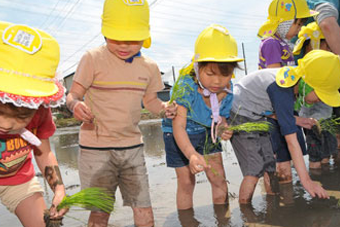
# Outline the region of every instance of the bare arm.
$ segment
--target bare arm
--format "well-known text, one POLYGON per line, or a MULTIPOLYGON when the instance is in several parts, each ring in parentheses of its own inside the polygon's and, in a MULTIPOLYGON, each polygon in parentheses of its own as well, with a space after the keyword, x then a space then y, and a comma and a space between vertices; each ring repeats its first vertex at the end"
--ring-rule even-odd
POLYGON ((281 63, 275 63, 267 65, 267 68, 277 68, 281 67, 281 63))
POLYGON ((157 97, 157 93, 156 92, 154 93, 145 94, 143 98, 143 103, 146 109, 153 113, 157 114, 161 114, 163 112, 167 118, 174 118, 176 115, 177 107, 176 103, 169 105, 168 102, 163 102, 157 97))
POLYGON ((319 185, 312 181, 307 171, 304 161, 301 148, 299 142, 298 142, 296 133, 291 134, 285 136, 285 137, 289 151, 291 156, 296 170, 303 186, 313 198, 314 197, 316 196, 320 198, 329 198, 326 191, 319 185))
POLYGON ((192 173, 194 174, 202 171, 206 168, 208 168, 208 167, 203 156, 197 152, 191 143, 188 135, 186 131, 187 117, 187 110, 184 106, 178 105, 177 111, 177 115, 173 120, 173 132, 176 142, 178 146, 182 152, 190 162, 189 167, 192 173))
POLYGON ((65 214, 67 210, 63 209, 58 212, 56 208, 65 196, 65 189, 60 172, 56 158, 52 151, 51 152, 50 143, 48 139, 41 139, 42 144, 35 150, 35 156, 36 162, 41 172, 45 178, 53 192, 54 192, 54 196, 50 210, 51 218, 59 217, 65 214))
POLYGON ((92 113, 90 108, 86 106, 87 105, 83 102, 83 98, 86 92, 86 90, 83 86, 78 83, 74 81, 72 85, 69 93, 66 98, 66 104, 69 110, 72 111, 75 118, 81 121, 87 122, 89 123, 93 121, 94 117, 92 113))
POLYGON ((340 28, 335 17, 329 17, 324 19, 323 19, 319 25, 322 31, 329 46, 333 53, 340 55, 340 28))

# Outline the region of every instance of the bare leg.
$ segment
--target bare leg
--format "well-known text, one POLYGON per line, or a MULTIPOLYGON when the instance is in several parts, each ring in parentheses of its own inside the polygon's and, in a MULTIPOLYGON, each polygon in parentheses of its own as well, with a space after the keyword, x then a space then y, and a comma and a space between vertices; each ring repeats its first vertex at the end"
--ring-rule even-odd
POLYGON ((23 226, 28 227, 45 227, 45 223, 43 219, 44 210, 46 209, 46 205, 44 201, 43 197, 41 193, 34 193, 33 195, 27 198, 20 202, 15 211, 15 213, 21 222, 23 226))
POLYGON ((292 182, 292 174, 290 161, 285 161, 287 162, 281 162, 277 163, 277 171, 280 183, 288 183, 292 182))
POLYGON ((180 223, 182 227, 196 227, 200 226, 201 223, 196 220, 195 217, 193 208, 188 208, 190 209, 182 210, 178 210, 178 216, 180 223))
POLYGON ((110 215, 110 214, 103 212, 98 212, 92 211, 90 214, 89 220, 88 223, 88 227, 107 227, 108 222, 110 215))
POLYGON ((180 210, 186 210, 193 207, 193 195, 195 184, 195 175, 192 174, 188 166, 183 166, 185 167, 176 168, 177 182, 177 199, 176 197, 177 203, 177 209, 180 210))
POLYGON ((207 170, 206 173, 207 176, 212 188, 212 193, 213 203, 216 204, 227 204, 228 202, 228 191, 225 174, 223 166, 223 162, 221 153, 216 154, 207 156, 209 165, 211 165, 211 169, 207 170))
POLYGON ((154 225, 154 221, 152 207, 141 208, 139 207, 132 207, 133 212, 134 216, 134 222, 136 227, 153 227, 154 225))
POLYGON ((309 168, 312 169, 321 169, 321 162, 311 162, 310 160, 309 164, 309 168))
POLYGON ((246 204, 250 203, 257 183, 259 178, 258 177, 250 176, 245 176, 243 180, 242 181, 239 192, 239 203, 242 204, 246 204))

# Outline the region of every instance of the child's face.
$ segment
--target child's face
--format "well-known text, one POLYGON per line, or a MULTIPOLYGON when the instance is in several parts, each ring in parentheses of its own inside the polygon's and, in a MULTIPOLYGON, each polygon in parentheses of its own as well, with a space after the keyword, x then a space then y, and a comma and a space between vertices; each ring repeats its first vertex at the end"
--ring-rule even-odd
POLYGON ((225 87, 229 87, 230 79, 231 81, 232 74, 226 76, 222 74, 221 73, 216 63, 209 63, 209 64, 202 68, 199 75, 200 81, 203 86, 211 92, 215 93, 219 93, 223 91, 225 87))
POLYGON ((142 47, 143 43, 143 41, 121 41, 113 40, 106 38, 106 42, 109 50, 120 59, 125 60, 133 56, 139 52, 142 47))
POLYGON ((290 28, 287 34, 286 35, 286 39, 290 40, 297 35, 298 35, 298 34, 301 29, 303 25, 303 23, 302 19, 297 19, 296 22, 293 23, 290 28))
POLYGON ((314 90, 313 91, 309 93, 309 94, 305 96, 305 102, 308 104, 313 104, 321 101, 316 94, 314 90))
POLYGON ((32 119, 36 111, 37 110, 33 110, 25 108, 16 108, 10 107, 8 106, 12 104, 4 104, 0 103, 0 135, 3 134, 18 133, 18 131, 26 127, 32 119), (18 109, 22 111, 17 111, 14 109, 18 109))

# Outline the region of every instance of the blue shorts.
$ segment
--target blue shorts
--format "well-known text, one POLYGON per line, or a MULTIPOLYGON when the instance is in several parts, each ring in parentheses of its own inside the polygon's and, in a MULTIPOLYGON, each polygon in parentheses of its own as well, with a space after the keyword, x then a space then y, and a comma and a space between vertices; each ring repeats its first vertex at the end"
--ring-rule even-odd
MULTIPOLYGON (((172 167, 176 168, 185 166, 189 165, 189 161, 181 151, 177 145, 174 138, 172 133, 165 132, 167 133, 163 133, 163 137, 165 145, 166 157, 166 162, 168 167, 172 167)), ((191 142, 196 151, 202 155, 212 154, 214 153, 221 152, 222 148, 220 143, 213 144, 211 138, 210 133, 208 133, 208 140, 209 148, 210 148, 208 152, 204 153, 204 150, 203 150, 206 139, 206 132, 201 132, 203 133, 195 134, 190 134, 188 135, 191 142)))
MULTIPOLYGON (((284 162, 292 160, 285 138, 281 133, 280 131, 280 127, 277 120, 271 118, 267 118, 268 121, 273 125, 273 129, 270 132, 272 146, 273 150, 276 155, 276 161, 279 162, 284 162)), ((302 128, 298 126, 298 131, 296 132, 298 141, 300 145, 303 155, 306 155, 307 153, 306 147, 306 143, 303 135, 302 128)))

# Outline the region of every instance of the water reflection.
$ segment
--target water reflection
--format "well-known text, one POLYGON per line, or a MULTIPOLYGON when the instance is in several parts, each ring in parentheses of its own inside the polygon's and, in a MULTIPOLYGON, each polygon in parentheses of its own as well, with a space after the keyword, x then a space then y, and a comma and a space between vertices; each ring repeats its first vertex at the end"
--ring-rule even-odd
MULTIPOLYGON (((150 191, 156 223, 156 227, 241 227, 245 226, 260 227, 338 227, 340 222, 340 209, 336 207, 340 196, 340 168, 334 163, 319 170, 310 172, 312 179, 321 183, 331 197, 329 200, 312 199, 305 191, 299 182, 296 172, 293 172, 294 183, 280 185, 280 196, 268 196, 262 195, 261 183, 255 192, 252 204, 239 207, 238 198, 229 197, 230 206, 216 206, 212 205, 210 185, 204 174, 197 175, 197 179, 200 183, 195 186, 194 208, 183 212, 176 209, 176 178, 175 171, 165 166, 164 146, 159 121, 149 124, 141 124, 141 130, 144 136, 146 159, 150 182, 150 191)), ((56 135, 51 138, 51 145, 57 156, 65 185, 67 189, 67 194, 72 195, 80 190, 77 166, 78 149, 78 128, 69 129, 57 130, 56 135)), ((222 153, 228 182, 229 193, 238 195, 239 186, 242 180, 241 173, 234 154, 230 145, 227 145, 227 152, 222 153)), ((111 226, 121 227, 133 226, 132 209, 122 206, 121 198, 118 191, 116 209, 110 220, 111 226)), ((88 211, 70 210, 64 221, 64 226, 76 227, 85 226, 88 216, 88 211)), ((9 215, 3 206, 0 206, 0 226, 20 227, 20 223, 14 215, 9 215)), ((52 200, 53 194, 40 176, 40 181, 46 191, 45 198, 48 203, 52 200)))

